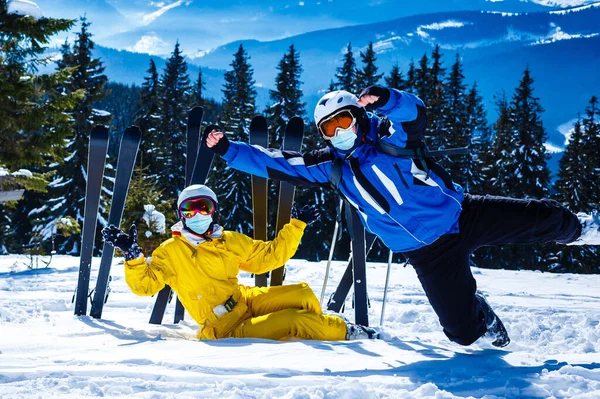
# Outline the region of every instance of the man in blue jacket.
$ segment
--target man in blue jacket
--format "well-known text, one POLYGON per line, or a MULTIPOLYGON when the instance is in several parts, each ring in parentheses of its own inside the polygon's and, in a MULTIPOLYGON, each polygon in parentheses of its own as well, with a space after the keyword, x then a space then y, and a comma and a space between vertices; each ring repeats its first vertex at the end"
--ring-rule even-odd
POLYGON ((510 341, 502 322, 476 287, 470 268, 469 257, 474 250, 482 246, 491 245, 551 242, 600 245, 600 225, 597 215, 574 214, 553 200, 525 200, 465 194, 460 186, 454 183, 446 171, 428 156, 422 135, 427 121, 425 103, 412 93, 370 85, 358 97, 346 91, 335 91, 322 96, 315 109, 315 122, 328 148, 302 153, 260 148, 239 142, 229 142, 222 132, 213 131, 207 138, 207 145, 227 161, 230 167, 263 177, 316 187, 334 187, 357 210, 366 229, 380 238, 384 244, 394 252, 402 252, 413 266, 428 298, 448 338, 462 345, 469 345, 484 335, 490 337, 494 346, 505 347, 510 341), (366 107, 376 108, 380 117, 367 111, 366 107))

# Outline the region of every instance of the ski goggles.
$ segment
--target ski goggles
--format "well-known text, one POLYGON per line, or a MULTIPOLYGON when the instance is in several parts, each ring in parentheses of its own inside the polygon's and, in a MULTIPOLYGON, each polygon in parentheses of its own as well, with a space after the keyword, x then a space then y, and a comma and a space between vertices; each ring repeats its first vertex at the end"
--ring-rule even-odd
POLYGON ((183 218, 193 218, 196 214, 205 215, 212 215, 216 210, 216 205, 214 200, 208 197, 199 197, 197 198, 192 198, 184 200, 181 204, 179 209, 180 213, 183 218))
POLYGON ((349 110, 342 110, 336 113, 335 113, 323 120, 319 123, 318 128, 325 140, 330 140, 336 136, 340 130, 347 130, 351 128, 356 124, 356 120, 349 110))

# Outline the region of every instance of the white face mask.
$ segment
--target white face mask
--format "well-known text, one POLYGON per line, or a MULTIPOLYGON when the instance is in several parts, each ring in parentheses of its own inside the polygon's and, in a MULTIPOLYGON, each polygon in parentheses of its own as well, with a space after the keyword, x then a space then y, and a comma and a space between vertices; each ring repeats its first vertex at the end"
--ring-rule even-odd
POLYGON ((354 125, 348 129, 343 130, 339 128, 337 135, 330 140, 331 144, 336 148, 342 150, 348 150, 353 147, 356 140, 357 136, 354 131, 354 125))
POLYGON ((204 234, 209 228, 213 220, 211 215, 202 215, 198 213, 191 218, 185 220, 185 224, 188 229, 197 234, 204 234))

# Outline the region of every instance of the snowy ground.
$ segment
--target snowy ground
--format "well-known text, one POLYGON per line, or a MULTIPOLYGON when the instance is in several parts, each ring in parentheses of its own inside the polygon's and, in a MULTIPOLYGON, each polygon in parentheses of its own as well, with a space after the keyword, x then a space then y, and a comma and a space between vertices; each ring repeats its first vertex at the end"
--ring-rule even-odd
MULTIPOLYGON (((49 269, 26 271, 24 256, 0 256, 0 398, 74 398, 90 396, 160 398, 425 398, 483 397, 542 398, 600 398, 600 275, 588 276, 529 272, 474 270, 480 286, 505 322, 513 342, 502 351, 483 343, 464 348, 447 341, 410 267, 395 266, 392 275, 385 320, 385 331, 395 337, 384 341, 329 342, 311 341, 282 342, 232 339, 210 342, 195 341, 195 325, 188 321, 178 325, 153 326, 147 323, 154 299, 137 297, 129 292, 123 278, 122 259, 116 259, 113 268, 112 292, 105 308, 103 320, 74 316, 71 301, 77 278, 78 257, 55 257, 49 269)), ((288 282, 307 281, 319 296, 326 264, 293 260, 287 275, 288 282)), ((372 263, 368 269, 371 325, 379 323, 386 265, 372 263)), ((332 271, 333 278, 328 291, 332 291, 346 266, 336 261, 332 271)), ((174 307, 172 303, 164 319, 172 322, 174 307)), ((94 258, 93 282, 100 261, 94 258)), ((251 285, 250 276, 243 276, 242 281, 251 285)), ((351 308, 346 314, 353 317, 351 308)))

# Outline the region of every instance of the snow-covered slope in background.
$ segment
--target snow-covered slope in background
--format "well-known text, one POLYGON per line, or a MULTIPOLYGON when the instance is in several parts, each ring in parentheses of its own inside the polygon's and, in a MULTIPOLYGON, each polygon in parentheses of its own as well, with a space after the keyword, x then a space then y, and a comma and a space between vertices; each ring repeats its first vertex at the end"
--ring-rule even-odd
MULTIPOLYGON (((112 289, 102 320, 73 316, 71 301, 78 274, 78 258, 62 256, 52 259, 52 269, 26 271, 24 256, 0 256, 0 398, 75 398, 91 396, 161 398, 451 398, 459 397, 514 398, 598 398, 600 392, 600 276, 553 274, 526 271, 474 270, 479 285, 503 319, 512 337, 512 343, 504 350, 497 350, 482 342, 466 348, 450 343, 444 336, 411 268, 394 264, 384 325, 389 338, 383 341, 324 342, 317 341, 275 342, 261 340, 229 339, 211 342, 195 341, 195 324, 188 319, 180 325, 153 326, 147 323, 154 299, 134 296, 124 283, 122 259, 116 259, 113 269, 112 289)), ((386 268, 384 264, 369 263, 367 274, 371 305, 369 317, 372 325, 378 325, 386 268)), ((286 283, 307 281, 319 295, 326 264, 292 260, 286 283)), ((332 292, 345 267, 342 262, 334 262, 328 293, 332 292)), ((165 318, 166 322, 173 319, 173 302, 165 318)), ((99 259, 94 259, 92 277, 94 282, 99 259)), ((351 303, 348 299, 346 316, 352 317, 351 303)), ((242 283, 251 284, 250 276, 244 275, 242 283)))

